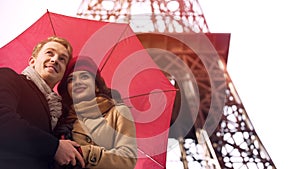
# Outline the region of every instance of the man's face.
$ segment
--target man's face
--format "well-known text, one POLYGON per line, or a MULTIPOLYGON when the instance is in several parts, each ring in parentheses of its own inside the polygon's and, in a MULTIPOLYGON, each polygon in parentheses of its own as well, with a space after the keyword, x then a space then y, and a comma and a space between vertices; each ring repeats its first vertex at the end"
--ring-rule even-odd
POLYGON ((67 49, 61 44, 57 42, 47 42, 41 49, 38 54, 36 58, 35 57, 31 57, 29 63, 38 73, 45 81, 49 86, 51 88, 53 88, 62 78, 66 69, 67 64, 69 60, 69 57, 67 49))

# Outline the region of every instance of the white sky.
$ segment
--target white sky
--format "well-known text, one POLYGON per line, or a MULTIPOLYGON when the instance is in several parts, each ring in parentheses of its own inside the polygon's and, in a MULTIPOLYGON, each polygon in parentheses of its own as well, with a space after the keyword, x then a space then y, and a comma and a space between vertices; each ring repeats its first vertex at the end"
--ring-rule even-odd
MULTIPOLYGON (((278 169, 288 169, 296 167, 300 150, 298 133, 300 129, 298 119, 300 112, 298 108, 300 92, 299 87, 300 86, 298 65, 300 30, 299 18, 300 14, 299 6, 297 1, 289 0, 282 1, 276 0, 225 0, 199 0, 207 20, 211 33, 231 33, 231 38, 229 55, 227 67, 234 84, 250 118, 259 136, 275 164, 278 169)), ((81 0, 29 0, 25 1, 21 0, 2 0, 0 3, 0 18, 1 22, 0 35, 0 46, 2 46, 14 38, 28 27, 48 9, 52 12, 64 14, 76 14, 77 9, 81 0)))

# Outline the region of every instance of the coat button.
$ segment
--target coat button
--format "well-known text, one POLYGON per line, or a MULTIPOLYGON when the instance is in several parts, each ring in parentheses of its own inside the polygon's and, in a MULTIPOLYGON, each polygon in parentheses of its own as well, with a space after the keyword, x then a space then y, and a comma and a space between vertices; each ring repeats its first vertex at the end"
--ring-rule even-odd
POLYGON ((86 137, 86 141, 89 143, 91 143, 91 139, 88 137, 86 137))
POLYGON ((91 157, 90 161, 94 163, 95 161, 96 163, 96 157, 94 156, 92 157, 91 157))

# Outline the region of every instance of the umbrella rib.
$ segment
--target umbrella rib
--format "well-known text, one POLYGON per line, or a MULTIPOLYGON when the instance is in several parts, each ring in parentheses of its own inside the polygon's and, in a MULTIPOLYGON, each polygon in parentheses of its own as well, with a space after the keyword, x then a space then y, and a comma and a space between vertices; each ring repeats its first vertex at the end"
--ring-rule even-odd
POLYGON ((126 100, 132 98, 143 96, 154 94, 158 93, 162 93, 163 91, 163 93, 175 91, 179 91, 179 89, 173 89, 169 90, 165 90, 152 92, 148 93, 145 93, 133 96, 125 97, 121 99, 126 100))
POLYGON ((51 18, 50 13, 47 8, 47 11, 50 22, 54 35, 56 36, 56 34, 53 23, 51 18))
POLYGON ((154 159, 149 155, 143 151, 139 148, 138 147, 138 151, 139 151, 152 161, 158 165, 162 168, 164 168, 164 166, 154 159))
POLYGON ((106 65, 111 56, 112 53, 115 49, 117 45, 120 41, 120 40, 125 32, 128 28, 130 26, 126 26, 126 27, 122 33, 117 41, 117 42, 113 47, 109 54, 107 59, 105 61, 103 65, 100 70, 101 73, 102 71, 106 65))

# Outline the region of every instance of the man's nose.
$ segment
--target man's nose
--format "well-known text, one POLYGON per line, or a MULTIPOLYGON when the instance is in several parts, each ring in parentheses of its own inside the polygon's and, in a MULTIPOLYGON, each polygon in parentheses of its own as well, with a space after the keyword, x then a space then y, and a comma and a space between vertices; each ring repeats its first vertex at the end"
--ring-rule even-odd
POLYGON ((55 55, 51 57, 50 60, 52 63, 57 63, 58 57, 59 56, 55 55))

